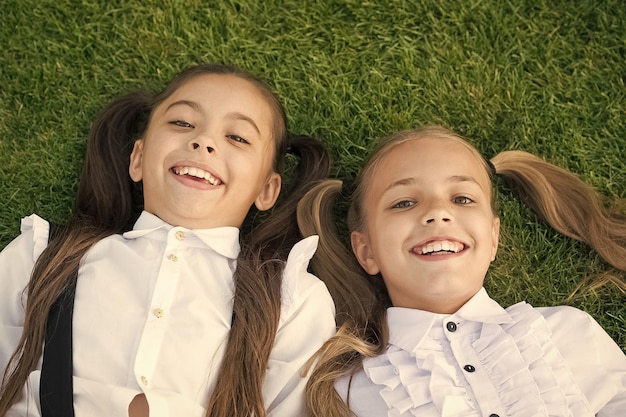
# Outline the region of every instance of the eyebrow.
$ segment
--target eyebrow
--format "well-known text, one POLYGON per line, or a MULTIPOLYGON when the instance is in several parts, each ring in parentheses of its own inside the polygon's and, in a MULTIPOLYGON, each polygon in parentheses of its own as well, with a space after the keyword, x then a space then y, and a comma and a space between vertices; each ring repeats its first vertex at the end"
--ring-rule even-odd
MULTIPOLYGON (((226 118, 232 120, 239 120, 244 121, 250 124, 256 131, 260 136, 260 130, 254 120, 248 116, 242 113, 238 112, 231 112, 226 115, 226 118)), ((166 108, 166 111, 176 106, 183 105, 191 107, 194 111, 201 111, 202 109, 201 105, 196 102, 188 100, 179 100, 172 103, 166 108)))
POLYGON ((250 124, 256 131, 259 135, 261 134, 260 130, 257 125, 252 118, 249 117, 244 114, 237 112, 232 112, 227 115, 228 120, 229 119, 234 120, 239 120, 244 121, 250 124))
POLYGON ((198 111, 202 108, 201 107, 198 103, 192 101, 186 100, 180 100, 170 104, 166 109, 166 111, 172 108, 173 107, 181 105, 185 105, 190 107, 195 110, 198 111))
MULTIPOLYGON (((413 177, 406 177, 393 182, 384 190, 384 194, 385 193, 396 187, 411 185, 418 183, 420 180, 413 177)), ((454 175, 447 178, 447 181, 453 183, 469 182, 474 183, 482 189, 482 187, 478 181, 474 178, 470 176, 460 175, 454 175)))

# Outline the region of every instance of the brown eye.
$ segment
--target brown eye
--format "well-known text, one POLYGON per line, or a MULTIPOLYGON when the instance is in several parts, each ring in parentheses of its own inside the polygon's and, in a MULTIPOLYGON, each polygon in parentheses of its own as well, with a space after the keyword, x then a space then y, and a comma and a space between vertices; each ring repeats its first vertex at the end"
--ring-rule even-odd
POLYGON ((191 124, 185 121, 181 120, 173 120, 175 121, 171 121, 170 124, 180 127, 187 128, 193 128, 195 127, 191 124))
POLYGON ((249 144, 249 141, 248 141, 244 138, 238 135, 227 135, 225 136, 232 140, 238 142, 245 144, 249 144))
POLYGON ((412 206, 416 203, 415 202, 407 200, 404 200, 397 203, 392 206, 392 210, 393 209, 399 208, 397 209, 407 208, 412 206))

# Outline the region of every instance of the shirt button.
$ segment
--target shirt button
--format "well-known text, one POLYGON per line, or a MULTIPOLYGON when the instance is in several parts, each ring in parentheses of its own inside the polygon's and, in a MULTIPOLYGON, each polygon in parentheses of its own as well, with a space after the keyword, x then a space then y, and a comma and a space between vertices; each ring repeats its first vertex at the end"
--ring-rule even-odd
POLYGON ((177 231, 175 234, 176 239, 179 240, 179 241, 184 239, 184 233, 181 231, 177 231))
POLYGON ((153 310, 153 315, 159 318, 163 317, 164 313, 162 309, 158 308, 157 308, 153 310))
POLYGON ((141 383, 144 385, 148 385, 148 381, 146 377, 145 376, 141 376, 141 383))
POLYGON ((177 257, 177 256, 173 254, 169 254, 171 255, 168 255, 168 259, 173 262, 176 262, 178 258, 177 257))
POLYGON ((448 322, 446 325, 447 330, 451 332, 455 332, 457 329, 457 325, 453 322, 448 322))
POLYGON ((465 365, 463 368, 465 371, 471 373, 476 371, 474 370, 476 370, 474 366, 467 364, 469 365, 465 365))

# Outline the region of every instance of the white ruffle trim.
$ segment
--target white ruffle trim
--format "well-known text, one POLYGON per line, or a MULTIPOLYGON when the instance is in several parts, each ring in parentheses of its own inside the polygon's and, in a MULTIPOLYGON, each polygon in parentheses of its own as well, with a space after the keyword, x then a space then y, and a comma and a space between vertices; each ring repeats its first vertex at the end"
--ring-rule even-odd
MULTIPOLYGON (((558 350, 550 338, 551 332, 542 315, 526 303, 519 303, 507 309, 515 323, 503 325, 484 323, 479 337, 473 344, 481 366, 494 386, 507 416, 516 417, 550 416, 569 417, 593 416, 588 402, 574 381, 572 374, 558 350)), ((432 416, 453 417, 481 416, 472 395, 466 387, 467 383, 461 375, 461 370, 447 361, 441 345, 427 336, 414 352, 408 352, 393 345, 389 346, 387 353, 379 357, 366 360, 363 365, 366 374, 373 383, 382 386, 380 394, 389 408, 388 417, 432 416)))
POLYGON ((33 231, 33 260, 36 261, 46 247, 47 247, 49 235, 49 223, 45 220, 35 214, 29 216, 22 219, 21 224, 21 234, 31 230, 33 231))

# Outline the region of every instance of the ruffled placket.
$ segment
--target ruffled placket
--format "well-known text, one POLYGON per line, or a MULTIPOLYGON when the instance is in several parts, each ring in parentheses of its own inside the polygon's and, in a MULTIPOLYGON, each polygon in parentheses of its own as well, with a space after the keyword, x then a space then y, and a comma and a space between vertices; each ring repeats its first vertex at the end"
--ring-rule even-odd
POLYGON ((472 344, 479 358, 499 395, 507 414, 511 416, 569 416, 574 417, 593 416, 589 403, 574 380, 572 373, 551 338, 551 332, 543 316, 524 301, 506 309, 514 323, 501 325, 490 323, 484 323, 479 339, 472 344))
POLYGON ((467 385, 454 366, 446 360, 446 348, 442 318, 438 318, 433 324, 427 334, 414 349, 410 351, 392 344, 388 348, 387 354, 364 362, 364 371, 371 381, 381 386, 380 394, 389 408, 388 417, 403 417, 420 416, 429 417, 441 416, 445 417, 480 416, 474 407, 473 400, 468 396, 467 385))
POLYGON ((484 293, 471 301, 454 315, 441 315, 415 310, 402 309, 403 317, 398 321, 399 312, 389 312, 391 340, 385 355, 364 361, 363 368, 368 378, 380 388, 380 394, 388 407, 388 417, 434 416, 451 417, 487 416, 492 417, 534 417, 545 416, 574 417, 593 416, 588 402, 575 382, 569 369, 550 337, 551 332, 542 315, 526 303, 516 304, 505 311, 484 293), (485 315, 484 321, 478 319, 480 309, 485 315), (491 303, 492 312, 486 311, 484 306, 491 303), (413 333, 409 321, 416 323, 413 333), (479 304, 479 308, 472 308, 472 303, 479 304), (494 312, 496 317, 503 319, 494 321, 494 312))

